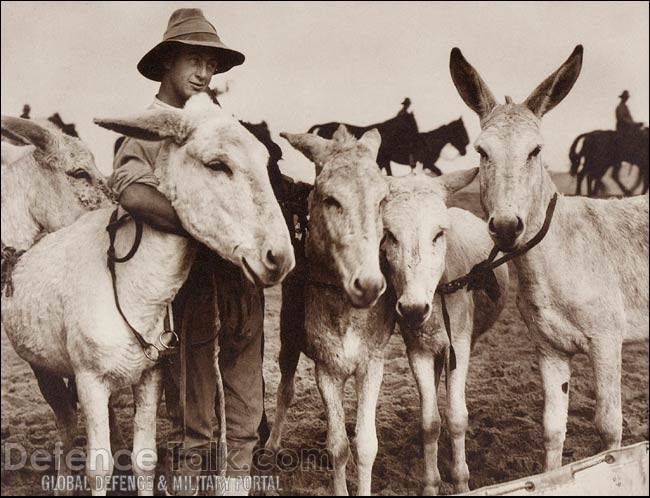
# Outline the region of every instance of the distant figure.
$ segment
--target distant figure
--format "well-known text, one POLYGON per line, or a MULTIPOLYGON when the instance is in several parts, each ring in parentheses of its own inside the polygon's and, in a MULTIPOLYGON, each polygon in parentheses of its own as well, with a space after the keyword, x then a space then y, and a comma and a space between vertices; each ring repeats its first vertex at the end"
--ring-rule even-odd
POLYGON ((411 103, 410 99, 407 97, 406 97, 401 104, 402 105, 402 109, 398 112, 398 115, 404 114, 408 113, 408 108, 410 107, 411 103))
POLYGON ((29 105, 27 104, 26 103, 23 107, 23 109, 22 113, 20 117, 24 119, 30 119, 30 115, 31 109, 29 105))
POLYGON ((630 96, 628 91, 625 89, 619 97, 621 101, 616 108, 615 112, 616 118, 616 128, 617 132, 625 133, 631 130, 636 131, 642 124, 634 121, 628 108, 626 103, 630 96))

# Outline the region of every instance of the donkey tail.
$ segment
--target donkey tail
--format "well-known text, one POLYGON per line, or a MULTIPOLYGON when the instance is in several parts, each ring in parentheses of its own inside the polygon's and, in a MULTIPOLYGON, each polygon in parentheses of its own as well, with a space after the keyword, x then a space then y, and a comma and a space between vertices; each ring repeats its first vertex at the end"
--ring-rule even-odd
POLYGON ((577 174, 581 156, 582 148, 580 152, 577 151, 578 142, 590 133, 583 133, 576 138, 573 142, 570 148, 569 154, 569 158, 571 163, 570 172, 571 176, 576 176, 577 174))

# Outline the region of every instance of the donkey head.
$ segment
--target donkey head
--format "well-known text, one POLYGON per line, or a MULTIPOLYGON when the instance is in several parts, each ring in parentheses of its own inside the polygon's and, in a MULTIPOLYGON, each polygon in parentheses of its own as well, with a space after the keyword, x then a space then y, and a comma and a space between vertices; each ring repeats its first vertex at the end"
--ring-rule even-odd
POLYGON ((488 224, 490 235, 502 250, 513 250, 523 243, 528 221, 531 217, 538 217, 539 212, 547 207, 540 204, 540 192, 545 173, 543 167, 540 152, 544 144, 540 131, 541 117, 559 103, 568 94, 578 77, 582 63, 583 48, 579 44, 561 67, 540 84, 522 104, 516 104, 508 97, 504 105, 500 105, 478 73, 465 59, 457 47, 452 50, 450 58, 450 68, 453 81, 460 95, 467 105, 479 115, 482 131, 474 144, 481 157, 480 170, 481 202, 484 210, 489 217, 488 224))
POLYGON ((469 184, 478 173, 478 168, 468 170, 458 171, 435 178, 424 175, 389 178, 390 193, 384 208, 384 238, 380 247, 388 264, 391 283, 397 295, 396 310, 400 326, 404 328, 418 328, 429 318, 436 288, 445 270, 447 246, 447 233, 450 228, 450 219, 446 205, 447 196, 469 184))
POLYGON ((268 153, 265 147, 233 117, 212 102, 207 94, 199 94, 189 99, 184 109, 149 110, 131 119, 103 119, 94 121, 101 126, 138 139, 155 140, 171 139, 175 144, 171 149, 169 160, 158 166, 155 171, 160 181, 160 190, 170 200, 186 230, 195 238, 227 260, 241 267, 247 278, 257 285, 267 286, 279 283, 294 266, 295 262, 288 231, 278 204, 273 194, 266 169, 268 153))
POLYGON ((327 266, 332 266, 340 283, 354 306, 371 307, 386 289, 386 283, 380 268, 379 247, 383 228, 381 210, 388 191, 387 184, 380 173, 376 161, 381 139, 377 130, 368 131, 358 141, 350 134, 342 124, 330 141, 313 134, 280 134, 315 163, 317 175, 309 205, 310 227, 309 251, 327 266))

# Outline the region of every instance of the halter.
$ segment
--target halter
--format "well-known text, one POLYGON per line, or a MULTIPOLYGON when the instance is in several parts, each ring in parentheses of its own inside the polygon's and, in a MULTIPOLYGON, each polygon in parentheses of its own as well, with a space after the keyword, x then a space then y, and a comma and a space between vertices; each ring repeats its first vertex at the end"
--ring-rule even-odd
POLYGON ((157 362, 161 356, 175 352, 179 343, 179 338, 173 328, 173 317, 170 302, 164 322, 164 330, 160 334, 154 344, 148 342, 138 330, 132 326, 121 308, 117 288, 117 282, 115 268, 115 263, 123 263, 130 260, 136 253, 141 242, 143 227, 140 221, 134 219, 136 230, 133 245, 126 255, 120 257, 116 256, 114 244, 117 230, 132 218, 128 213, 118 218, 118 208, 112 213, 106 229, 109 235, 109 248, 107 252, 107 265, 111 274, 114 297, 118 311, 140 345, 146 358, 152 362, 157 362))
POLYGON ((437 287, 436 292, 440 297, 444 324, 449 340, 450 357, 449 362, 451 371, 456 368, 456 357, 452 342, 452 335, 449 316, 446 304, 445 295, 454 293, 466 286, 468 291, 479 290, 484 290, 492 301, 497 301, 500 295, 500 290, 493 270, 514 258, 527 252, 541 242, 547 233, 551 223, 558 196, 555 192, 547 207, 544 223, 536 235, 518 249, 514 250, 495 260, 500 249, 495 244, 487 259, 477 264, 464 276, 447 283, 441 284, 437 287))

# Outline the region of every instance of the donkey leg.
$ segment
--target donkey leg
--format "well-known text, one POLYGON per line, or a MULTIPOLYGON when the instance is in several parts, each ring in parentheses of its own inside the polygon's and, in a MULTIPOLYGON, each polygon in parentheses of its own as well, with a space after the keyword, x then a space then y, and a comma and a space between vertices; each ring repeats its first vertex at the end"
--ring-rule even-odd
POLYGON ((571 374, 569 357, 560 352, 548 347, 538 350, 538 360, 544 391, 544 412, 543 416, 544 436, 544 442, 546 454, 545 470, 550 471, 562 466, 562 453, 566 432, 569 398, 569 383, 571 374))
POLYGON ((346 481, 346 466, 349 456, 349 444, 345 427, 345 416, 342 402, 343 398, 344 379, 339 378, 330 374, 317 363, 316 368, 317 384, 325 406, 328 422, 327 448, 333 459, 334 475, 333 484, 334 490, 333 494, 337 496, 348 496, 348 491, 346 481))
POLYGON ((357 373, 356 386, 358 402, 355 444, 357 452, 358 484, 357 496, 371 496, 372 469, 377 454, 378 444, 376 429, 376 407, 383 376, 384 361, 383 357, 372 357, 368 363, 364 372, 357 373))
POLYGON ((274 452, 280 451, 281 445, 282 431, 294 394, 294 380, 296 371, 300 356, 300 350, 296 346, 295 341, 287 341, 283 340, 281 344, 281 348, 279 356, 279 362, 281 373, 281 378, 276 395, 276 407, 275 418, 270 435, 266 444, 266 448, 274 452))
POLYGON ((423 442, 424 464, 424 482, 423 495, 438 495, 441 479, 437 464, 438 443, 441 427, 441 421, 437 401, 436 377, 437 373, 434 357, 416 348, 408 348, 407 352, 410 365, 419 390, 421 410, 421 422, 423 442))
MULTIPOLYGON (((65 384, 62 378, 30 364, 38 382, 39 388, 44 398, 53 410, 62 445, 62 452, 57 454, 64 455, 69 451, 73 449, 73 441, 75 436, 77 424, 77 419, 76 400, 65 384)), ((72 475, 71 471, 67 465, 65 457, 60 457, 55 460, 55 465, 58 477, 72 475)), ((56 494, 65 494, 59 492, 56 494)))
POLYGON ((139 496, 154 496, 154 481, 156 465, 158 461, 156 443, 156 430, 157 410, 161 395, 162 372, 159 368, 155 367, 143 372, 139 382, 133 386, 133 391, 135 408, 134 425, 133 451, 131 456, 134 475, 136 476, 139 496))
POLYGON ((451 440, 453 462, 451 472, 455 493, 469 492, 469 470, 466 462, 465 437, 468 425, 468 414, 465 396, 465 387, 470 357, 472 328, 469 322, 469 329, 456 335, 453 342, 457 363, 456 368, 450 374, 447 384, 447 426, 451 440))
POLYGON ((590 357, 594 371, 596 403, 595 423, 602 439, 603 445, 606 450, 619 448, 621 443, 622 435, 621 380, 621 351, 622 345, 613 341, 603 341, 598 343, 594 341, 590 348, 590 357))
POLYGON ((113 468, 113 459, 110 446, 108 406, 110 391, 108 384, 93 373, 85 372, 76 376, 77 390, 81 407, 86 417, 86 425, 88 442, 87 447, 86 474, 90 484, 93 496, 106 496, 105 484, 112 474, 113 468))

